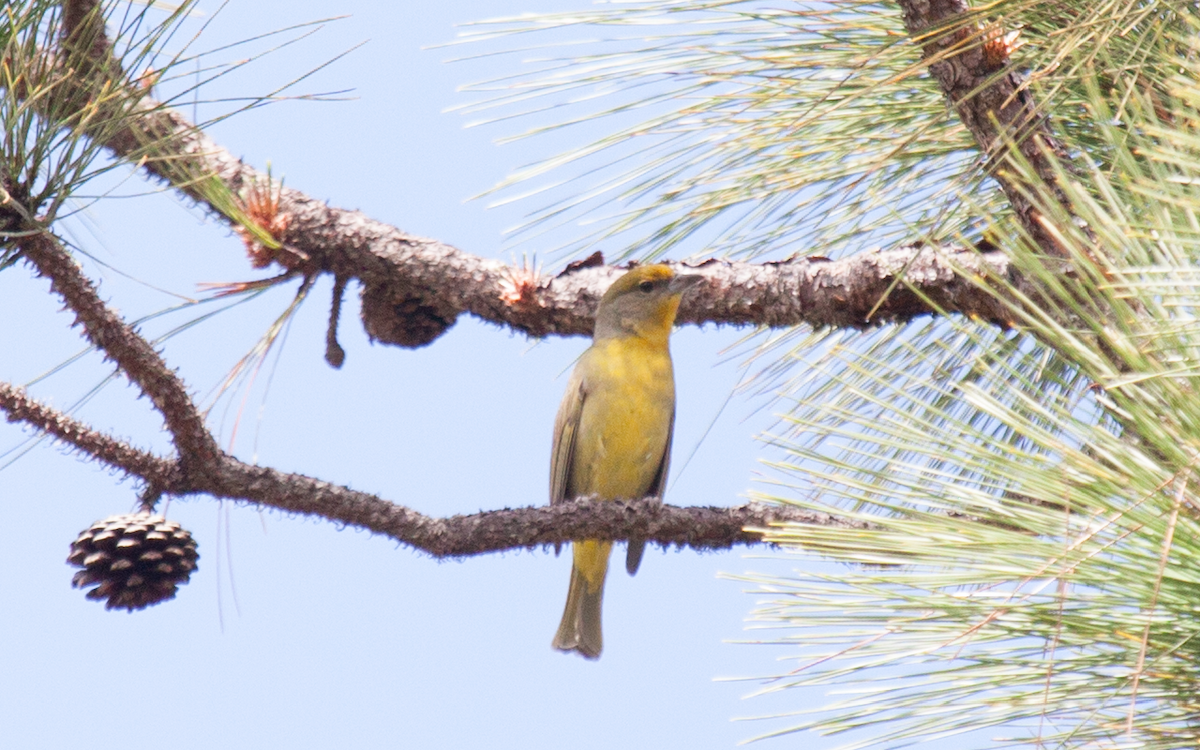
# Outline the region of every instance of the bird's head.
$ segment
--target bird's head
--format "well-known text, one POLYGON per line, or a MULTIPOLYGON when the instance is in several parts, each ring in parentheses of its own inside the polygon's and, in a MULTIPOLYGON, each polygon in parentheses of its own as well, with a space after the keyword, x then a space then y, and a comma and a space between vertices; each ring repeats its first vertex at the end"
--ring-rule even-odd
POLYGON ((673 325, 682 295, 703 277, 699 275, 677 274, 667 265, 656 264, 636 267, 617 279, 604 294, 596 313, 595 339, 633 335, 652 339, 667 338, 673 325))

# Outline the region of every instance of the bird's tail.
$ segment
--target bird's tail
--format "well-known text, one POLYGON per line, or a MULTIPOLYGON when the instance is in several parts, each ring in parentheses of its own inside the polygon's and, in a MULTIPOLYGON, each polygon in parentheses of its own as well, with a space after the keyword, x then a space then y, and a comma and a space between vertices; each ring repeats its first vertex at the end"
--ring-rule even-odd
POLYGON ((574 558, 568 595, 561 622, 552 644, 554 648, 564 651, 575 651, 590 659, 598 659, 601 653, 603 642, 601 624, 603 589, 611 543, 580 542, 575 545, 574 558))

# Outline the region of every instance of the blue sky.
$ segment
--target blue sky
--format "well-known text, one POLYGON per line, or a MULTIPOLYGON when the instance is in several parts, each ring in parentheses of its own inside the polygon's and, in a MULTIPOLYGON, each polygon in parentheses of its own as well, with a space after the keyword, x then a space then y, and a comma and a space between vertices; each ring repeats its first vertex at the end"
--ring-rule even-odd
MULTIPOLYGON (((440 563, 381 537, 198 497, 172 501, 166 511, 200 541, 200 570, 174 601, 134 614, 108 612, 70 587, 66 545, 93 521, 135 507, 135 485, 44 440, 25 453, 28 431, 0 424, 6 543, 0 546, 0 643, 0 733, 11 748, 297 748, 353 747, 494 748, 729 747, 787 722, 731 723, 731 719, 814 707, 821 694, 798 692, 742 700, 761 685, 718 679, 776 673, 787 647, 729 644, 751 637, 743 622, 759 597, 721 573, 786 573, 802 559, 650 550, 636 579, 614 570, 605 601, 605 655, 596 664, 549 649, 566 593, 569 557, 534 551, 440 563)), ((211 421, 228 447, 240 412, 235 451, 240 457, 363 489, 434 515, 545 503, 551 425, 569 367, 588 342, 581 339, 535 341, 465 318, 432 346, 412 352, 368 343, 357 321, 356 289, 340 329, 347 365, 335 372, 321 360, 330 282, 324 280, 296 316, 280 354, 249 389, 225 395, 211 421)), ((467 100, 455 88, 519 63, 518 58, 445 64, 457 51, 421 48, 454 39, 456 23, 518 12, 585 7, 567 0, 493 0, 449 3, 337 3, 346 17, 204 89, 201 117, 233 110, 236 99, 270 90, 363 41, 367 43, 301 83, 295 93, 353 90, 340 102, 287 101, 236 115, 209 130, 228 149, 312 195, 482 256, 512 258, 502 236, 533 204, 487 210, 484 201, 465 201, 520 166, 600 129, 497 147, 505 126, 464 129, 464 118, 444 110, 467 100)), ((131 320, 199 295, 196 284, 258 278, 230 230, 125 169, 95 185, 127 197, 94 202, 63 228, 94 260, 86 264, 107 298, 131 320)), ((679 409, 669 501, 679 504, 733 504, 753 482, 760 450, 753 437, 770 425, 770 409, 732 392, 742 372, 726 352, 744 332, 687 328, 674 337, 679 409)), ((0 274, 0 304, 11 325, 0 328, 0 378, 27 384, 84 347, 44 283, 20 265, 0 274)), ((290 288, 234 308, 164 341, 162 350, 203 402, 290 301, 290 288)), ((329 14, 328 3, 235 3, 221 10, 207 1, 187 29, 212 21, 194 45, 201 51, 329 14)), ((156 414, 124 383, 114 381, 77 411, 79 417, 159 451, 168 448, 156 414)), ((110 370, 94 353, 31 388, 35 395, 65 409, 105 379, 110 370)), ((144 324, 156 337, 196 316, 194 309, 144 324)), ((234 48, 214 56, 227 63, 249 53, 234 48)), ((568 258, 539 255, 553 269, 568 258)), ((806 748, 834 745, 807 737, 806 748)), ((537 244, 515 252, 545 253, 537 244)))

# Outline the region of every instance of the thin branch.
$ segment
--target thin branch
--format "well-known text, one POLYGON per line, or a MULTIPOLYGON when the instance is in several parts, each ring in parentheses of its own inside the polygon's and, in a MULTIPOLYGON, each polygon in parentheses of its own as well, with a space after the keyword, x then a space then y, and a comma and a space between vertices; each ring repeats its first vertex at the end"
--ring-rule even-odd
POLYGON ((1166 569, 1170 561, 1178 518, 1186 496, 1187 478, 1185 473, 1177 478, 1178 487, 1166 529, 1150 602, 1146 608, 1146 621, 1142 635, 1130 690, 1130 707, 1126 718, 1125 729, 1127 736, 1132 734, 1135 717, 1137 713, 1139 684, 1144 674, 1146 658, 1150 640, 1150 635, 1166 569))
POLYGON ((582 501, 552 506, 507 509, 441 518, 432 517, 373 495, 301 475, 250 465, 226 455, 185 475, 180 469, 180 462, 134 448, 29 397, 22 388, 0 382, 0 411, 7 413, 9 421, 29 424, 83 453, 125 473, 142 479, 159 494, 166 493, 179 497, 204 494, 294 513, 315 516, 383 535, 439 558, 462 557, 514 549, 527 549, 580 539, 624 540, 634 536, 662 545, 711 550, 762 543, 762 530, 782 523, 865 528, 867 524, 788 506, 757 503, 730 508, 667 506, 652 498, 621 502, 582 501))
POLYGON ((704 550, 724 549, 737 544, 758 544, 764 540, 759 530, 784 523, 858 527, 857 522, 787 506, 751 504, 729 508, 664 506, 656 498, 617 502, 579 501, 560 505, 497 510, 437 519, 368 494, 299 475, 283 473, 226 459, 215 483, 203 490, 219 497, 234 497, 285 511, 313 515, 379 533, 440 558, 560 544, 578 539, 625 540, 632 536, 655 543, 704 550))
POLYGON ((0 383, 0 409, 7 414, 8 421, 25 423, 52 436, 87 456, 145 480, 148 484, 160 486, 177 483, 180 479, 175 460, 159 457, 111 437, 32 398, 21 388, 8 383, 0 383))
POLYGON ((343 365, 345 358, 345 352, 338 341, 337 334, 347 279, 339 276, 335 280, 332 292, 331 308, 327 326, 325 357, 326 361, 331 367, 338 369, 343 365))
POLYGON ((52 288, 75 314, 76 323, 82 326, 86 338, 106 355, 147 396, 162 415, 186 469, 212 463, 221 452, 178 374, 169 368, 157 351, 102 300, 94 286, 64 247, 47 231, 28 233, 16 242, 23 256, 39 274, 50 280, 52 288))

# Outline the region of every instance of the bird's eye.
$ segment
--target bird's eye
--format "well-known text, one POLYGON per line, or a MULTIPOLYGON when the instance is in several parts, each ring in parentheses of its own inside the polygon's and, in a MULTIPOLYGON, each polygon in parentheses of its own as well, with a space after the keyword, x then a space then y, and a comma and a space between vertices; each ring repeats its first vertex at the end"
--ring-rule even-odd
POLYGON ((649 293, 653 291, 655 284, 651 281, 647 280, 643 281, 638 285, 640 290, 645 293, 649 293))

